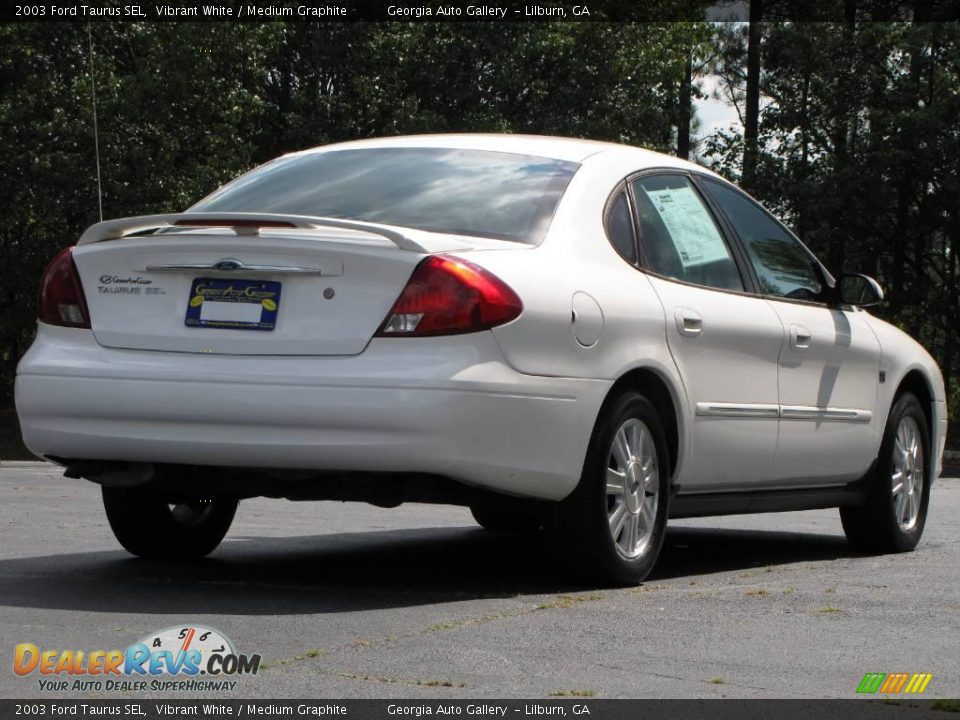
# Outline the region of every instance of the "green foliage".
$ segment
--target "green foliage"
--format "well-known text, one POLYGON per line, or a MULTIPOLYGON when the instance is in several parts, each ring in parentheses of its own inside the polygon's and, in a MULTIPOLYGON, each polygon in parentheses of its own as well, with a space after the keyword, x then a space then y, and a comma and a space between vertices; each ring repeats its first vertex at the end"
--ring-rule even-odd
MULTIPOLYGON (((401 133, 469 131, 539 133, 613 140, 670 152, 675 147, 685 63, 701 68, 708 57, 718 64, 733 98, 741 102, 746 28, 695 23, 92 23, 94 63, 90 64, 86 23, 8 24, 0 28, 0 273, 0 401, 9 395, 16 361, 28 346, 34 328, 36 284, 45 263, 98 218, 90 93, 94 76, 98 93, 105 218, 183 209, 238 173, 280 154, 332 141, 401 133)), ((950 379, 951 400, 960 392, 952 377, 960 361, 960 293, 957 261, 960 239, 960 24, 909 22, 898 9, 890 18, 859 13, 856 23, 780 22, 775 19, 785 0, 769 0, 762 29, 760 155, 752 192, 788 221, 833 270, 858 270, 877 275, 889 293, 882 314, 926 343, 950 379)), ((744 149, 738 134, 717 133, 702 150, 714 168, 736 181, 744 149)))
MULTIPOLYGON (((854 22, 763 23, 761 92, 765 103, 760 119, 761 157, 751 192, 790 221, 798 235, 824 260, 832 272, 857 271, 877 276, 887 291, 887 300, 878 313, 920 340, 937 359, 951 388, 960 357, 960 288, 958 282, 960 243, 960 123, 960 22, 875 22, 861 11, 854 22)), ((740 136, 718 133, 707 143, 706 154, 721 172, 736 178, 743 149, 740 136)), ((727 85, 737 87, 746 58, 742 40, 735 33, 724 43, 727 85)))
POLYGON ((90 78, 96 77, 105 218, 184 209, 232 176, 283 153, 338 140, 404 133, 467 131, 546 133, 618 140, 671 151, 678 110, 678 89, 685 55, 703 47, 711 33, 704 23, 633 24, 335 23, 92 23, 94 58, 91 67, 87 24, 77 23, 0 25, 0 251, 0 299, 5 315, 0 331, 0 400, 9 397, 16 362, 33 337, 37 281, 46 262, 98 218, 90 78))

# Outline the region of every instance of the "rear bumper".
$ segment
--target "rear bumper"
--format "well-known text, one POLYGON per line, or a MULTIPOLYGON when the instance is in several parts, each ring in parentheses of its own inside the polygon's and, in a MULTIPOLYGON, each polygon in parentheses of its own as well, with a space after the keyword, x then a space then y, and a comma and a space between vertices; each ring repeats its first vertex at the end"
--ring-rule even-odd
POLYGON ((594 421, 610 382, 533 376, 517 373, 506 364, 490 332, 454 338, 374 340, 362 355, 346 357, 288 356, 228 356, 111 349, 98 345, 90 331, 40 325, 36 341, 17 368, 16 401, 25 443, 35 454, 73 459, 110 460, 243 468, 432 473, 499 492, 551 500, 564 498, 577 484, 594 421))

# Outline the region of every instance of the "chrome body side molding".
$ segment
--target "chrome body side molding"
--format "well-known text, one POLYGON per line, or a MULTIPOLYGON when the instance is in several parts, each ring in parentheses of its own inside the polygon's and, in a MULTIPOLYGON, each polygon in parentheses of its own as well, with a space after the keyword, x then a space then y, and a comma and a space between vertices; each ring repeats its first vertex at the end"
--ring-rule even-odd
POLYGON ((770 404, 751 404, 717 403, 711 402, 707 403, 696 403, 696 415, 700 416, 719 417, 764 418, 770 418, 774 419, 779 417, 779 406, 770 404))
POLYGON ((703 402, 696 404, 696 415, 703 417, 756 418, 842 422, 869 422, 874 415, 871 411, 862 409, 807 406, 781 406, 769 404, 746 404, 703 402))
POLYGON ((853 422, 869 422, 874 414, 870 411, 862 409, 840 408, 808 406, 781 406, 780 417, 784 419, 830 421, 853 422))

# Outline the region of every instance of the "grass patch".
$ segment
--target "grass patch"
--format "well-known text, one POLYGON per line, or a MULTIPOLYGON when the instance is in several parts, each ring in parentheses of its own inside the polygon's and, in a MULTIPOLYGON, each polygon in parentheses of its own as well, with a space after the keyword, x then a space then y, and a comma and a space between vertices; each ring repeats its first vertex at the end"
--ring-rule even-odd
POLYGON ((721 685, 725 683, 725 679, 719 676, 715 676, 708 679, 708 683, 716 685, 721 685))
POLYGON ((827 606, 818 608, 813 611, 818 614, 829 615, 835 614, 839 614, 843 612, 840 608, 832 606, 827 606))
POLYGON ((591 690, 558 690, 549 693, 549 696, 554 697, 595 697, 598 695, 597 691, 591 690))
POLYGON ((302 653, 289 658, 278 659, 271 662, 266 662, 262 661, 259 665, 259 670, 267 670, 276 667, 306 660, 320 658, 326 655, 326 651, 317 648, 309 649, 302 653))
POLYGON ((554 600, 542 603, 536 608, 541 610, 548 609, 564 609, 569 608, 581 603, 600 600, 604 598, 603 593, 593 593, 584 595, 563 595, 557 596, 554 600))
POLYGON ((457 683, 447 680, 429 680, 427 681, 413 681, 412 684, 424 687, 439 687, 462 688, 467 688, 466 684, 462 683, 457 683))
POLYGON ((386 676, 376 676, 341 673, 340 676, 349 679, 371 681, 389 684, 394 684, 398 682, 397 678, 386 676))
POLYGON ((745 593, 746 596, 759 597, 766 596, 770 594, 768 590, 761 588, 757 589, 751 590, 745 593))
POLYGON ((502 612, 458 620, 442 622, 428 626, 421 631, 421 633, 431 633, 447 631, 471 625, 483 623, 517 616, 530 611, 522 611, 520 612, 502 612))
POLYGON ((448 622, 439 623, 429 626, 423 630, 424 633, 441 632, 447 630, 458 628, 463 626, 468 621, 452 621, 448 622))
POLYGON ((340 673, 340 677, 357 680, 369 681, 387 684, 400 684, 419 687, 467 688, 468 686, 464 683, 458 683, 448 680, 433 679, 429 680, 404 680, 389 676, 378 676, 340 673))

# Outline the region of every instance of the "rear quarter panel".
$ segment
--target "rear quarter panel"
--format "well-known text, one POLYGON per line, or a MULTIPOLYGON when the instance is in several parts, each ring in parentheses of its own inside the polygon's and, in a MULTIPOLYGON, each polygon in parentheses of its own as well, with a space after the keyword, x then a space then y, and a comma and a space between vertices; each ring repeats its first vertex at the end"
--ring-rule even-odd
MULTIPOLYGON (((519 372, 534 375, 593 379, 613 382, 634 368, 647 368, 658 374, 669 387, 678 411, 682 463, 685 429, 691 414, 679 375, 667 346, 664 309, 648 278, 620 257, 608 241, 603 221, 604 210, 611 193, 622 178, 643 167, 643 156, 616 153, 585 162, 571 182, 542 245, 522 251, 486 251, 461 254, 491 270, 518 292, 525 308, 520 318, 492 331, 508 363, 519 372), (593 343, 584 344, 574 321, 574 295, 578 296, 579 325, 584 319, 584 308, 599 315, 586 320, 599 326, 599 334, 593 343)), ((594 423, 604 398, 599 398, 594 406, 581 408, 594 423)))

